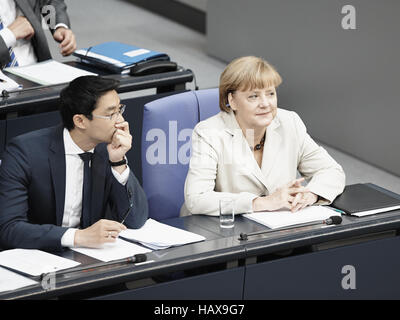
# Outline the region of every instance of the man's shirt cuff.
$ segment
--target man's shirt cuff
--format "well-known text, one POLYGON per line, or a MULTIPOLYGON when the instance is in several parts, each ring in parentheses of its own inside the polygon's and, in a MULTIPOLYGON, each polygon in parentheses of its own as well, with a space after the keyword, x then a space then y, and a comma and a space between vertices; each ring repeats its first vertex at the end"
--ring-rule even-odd
POLYGON ((3 39, 3 40, 8 48, 13 47, 16 45, 16 38, 13 32, 8 28, 2 28, 4 29, 0 30, 0 35, 3 39))
POLYGON ((61 239, 61 246, 64 247, 74 248, 74 244, 75 232, 79 229, 73 228, 69 228, 64 234, 61 239))
POLYGON ((125 186, 128 180, 130 171, 128 164, 127 167, 122 173, 123 174, 119 174, 115 169, 111 168, 112 172, 114 176, 120 184, 124 185, 125 186))
POLYGON ((69 29, 69 28, 66 24, 62 23, 59 23, 55 25, 54 30, 55 30, 60 27, 65 27, 63 28, 69 29))

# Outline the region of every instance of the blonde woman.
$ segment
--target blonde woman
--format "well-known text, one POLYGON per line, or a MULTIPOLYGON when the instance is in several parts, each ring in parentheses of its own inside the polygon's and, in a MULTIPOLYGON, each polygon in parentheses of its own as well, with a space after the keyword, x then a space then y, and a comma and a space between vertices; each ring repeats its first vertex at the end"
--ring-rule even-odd
POLYGON ((221 111, 216 115, 197 124, 192 135, 192 155, 189 169, 185 184, 185 202, 180 215, 197 214, 219 215, 219 199, 229 197, 235 200, 235 213, 243 213, 264 210, 269 211, 288 209, 293 212, 314 204, 329 204, 343 191, 345 184, 345 175, 340 165, 321 147, 310 137, 303 122, 295 112, 278 108, 276 89, 282 81, 277 71, 266 61, 257 57, 247 56, 232 61, 221 74, 219 90, 221 111), (303 178, 296 179, 298 171, 303 178), (303 186, 303 180, 307 185, 303 186))

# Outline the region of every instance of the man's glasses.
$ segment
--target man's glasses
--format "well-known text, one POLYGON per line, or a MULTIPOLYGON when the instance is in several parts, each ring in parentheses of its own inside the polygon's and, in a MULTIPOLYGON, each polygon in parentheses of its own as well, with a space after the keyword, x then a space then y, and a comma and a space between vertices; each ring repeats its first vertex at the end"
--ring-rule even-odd
POLYGON ((96 115, 92 114, 93 117, 104 119, 112 120, 116 120, 118 117, 118 116, 123 114, 126 108, 126 105, 124 104, 120 104, 119 107, 119 111, 117 111, 113 113, 110 115, 106 116, 96 115))

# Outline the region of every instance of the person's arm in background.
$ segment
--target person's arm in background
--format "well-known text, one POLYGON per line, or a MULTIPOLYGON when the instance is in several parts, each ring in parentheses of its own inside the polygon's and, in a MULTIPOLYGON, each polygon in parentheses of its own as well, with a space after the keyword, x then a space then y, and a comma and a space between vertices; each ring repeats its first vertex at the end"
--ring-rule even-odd
MULTIPOLYGON (((67 12, 67 6, 63 0, 48 0, 42 4, 42 8, 46 5, 50 5, 54 7, 55 11, 55 25, 53 26, 49 25, 51 31, 53 35, 54 40, 60 43, 60 52, 63 56, 67 56, 71 54, 75 51, 76 47, 76 41, 75 36, 70 27, 70 21, 67 12)), ((48 22, 52 21, 52 19, 48 19, 48 22)))
POLYGON ((0 30, 0 64, 2 69, 11 61, 11 57, 9 52, 9 48, 16 46, 16 41, 20 39, 24 39, 29 40, 34 36, 34 30, 28 20, 23 16, 18 16, 9 26, 0 30))

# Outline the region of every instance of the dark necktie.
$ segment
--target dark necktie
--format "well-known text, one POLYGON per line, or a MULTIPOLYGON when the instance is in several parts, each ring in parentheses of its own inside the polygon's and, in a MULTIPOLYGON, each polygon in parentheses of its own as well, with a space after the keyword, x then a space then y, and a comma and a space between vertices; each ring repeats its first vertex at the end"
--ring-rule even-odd
POLYGON ((90 226, 91 210, 91 169, 89 165, 92 158, 93 153, 85 152, 86 153, 79 154, 80 158, 84 161, 83 191, 82 200, 82 207, 81 222, 80 224, 81 228, 86 228, 90 226))

